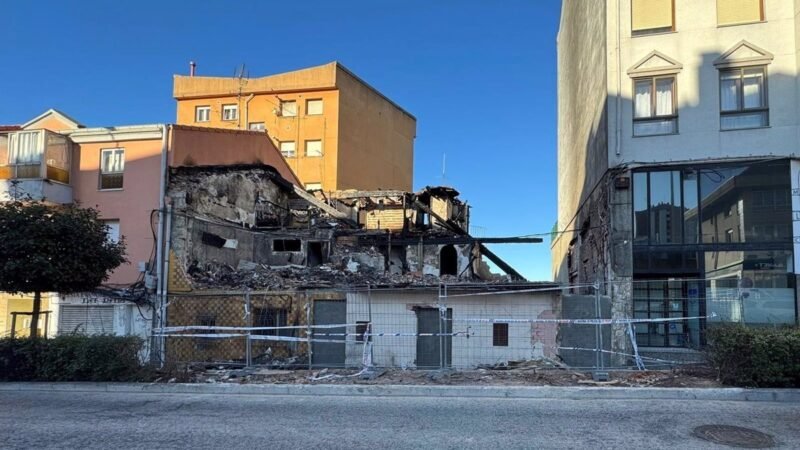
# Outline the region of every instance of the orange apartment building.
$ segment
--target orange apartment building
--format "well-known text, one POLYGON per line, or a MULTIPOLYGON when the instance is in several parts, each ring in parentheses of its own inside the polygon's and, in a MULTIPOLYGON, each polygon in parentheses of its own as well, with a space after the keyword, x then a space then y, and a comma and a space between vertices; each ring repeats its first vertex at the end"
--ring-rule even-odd
MULTIPOLYGON (((31 198, 56 203, 78 203, 97 208, 111 230, 111 239, 126 238, 128 262, 113 272, 107 284, 122 287, 144 282, 147 276, 157 275, 159 256, 156 236, 159 225, 159 210, 163 210, 167 167, 186 165, 218 165, 263 163, 274 167, 286 180, 301 185, 275 146, 263 133, 243 130, 202 128, 190 126, 161 124, 92 128, 87 128, 61 112, 52 109, 22 125, 0 128, 0 201, 31 198)), ((42 311, 52 311, 46 320, 39 320, 49 335, 78 328, 87 332, 141 334, 150 325, 132 304, 95 296, 58 296, 53 294, 43 298, 42 311)), ((16 335, 25 335, 25 317, 14 312, 31 312, 31 297, 0 294, 0 335, 10 333, 13 320, 16 335)))
POLYGON ((177 124, 266 132, 307 189, 320 189, 327 191, 351 189, 412 191, 414 141, 416 134, 416 118, 336 61, 323 65, 254 79, 231 77, 174 76, 174 97, 177 101, 177 124))

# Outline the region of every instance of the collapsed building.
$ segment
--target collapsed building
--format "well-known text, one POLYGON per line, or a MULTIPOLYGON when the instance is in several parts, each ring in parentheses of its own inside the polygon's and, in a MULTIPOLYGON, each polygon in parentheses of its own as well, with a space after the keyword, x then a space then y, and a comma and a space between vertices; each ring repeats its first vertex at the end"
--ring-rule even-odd
MULTIPOLYGON (((283 179, 274 168, 262 165, 172 167, 167 191, 169 214, 167 245, 169 252, 167 307, 164 313, 166 327, 263 327, 245 339, 222 342, 215 339, 169 339, 165 347, 168 359, 221 361, 252 358, 255 362, 290 358, 292 362, 331 366, 352 365, 360 361, 366 327, 384 326, 387 332, 401 328, 412 336, 426 326, 432 332, 452 330, 453 323, 443 325, 427 316, 440 314, 440 287, 443 283, 473 294, 477 290, 511 290, 529 286, 520 274, 486 248, 485 243, 542 242, 537 238, 476 238, 469 234, 470 209, 453 187, 427 187, 416 193, 401 191, 363 191, 309 192, 283 179), (502 275, 492 273, 484 257, 506 272, 502 275), (319 336, 309 350, 303 332, 319 336), (392 320, 373 320, 385 311, 392 320), (311 327, 339 326, 323 332, 311 327), (376 294, 365 298, 365 289, 376 294)), ((416 343, 401 352, 389 345, 374 356, 389 365, 424 366, 449 365, 453 359, 452 335, 442 342, 415 337, 416 343)), ((553 292, 541 294, 538 308, 517 299, 493 301, 507 311, 525 310, 525 314, 551 316, 558 308, 553 292)), ((555 328, 547 332, 529 330, 524 353, 530 358, 546 354, 542 341, 555 342, 555 328)), ((473 315, 477 306, 491 304, 462 299, 473 315)), ((468 356, 459 356, 456 345, 455 361, 468 361, 468 356)), ((453 314, 455 306, 447 306, 445 314, 453 314)))

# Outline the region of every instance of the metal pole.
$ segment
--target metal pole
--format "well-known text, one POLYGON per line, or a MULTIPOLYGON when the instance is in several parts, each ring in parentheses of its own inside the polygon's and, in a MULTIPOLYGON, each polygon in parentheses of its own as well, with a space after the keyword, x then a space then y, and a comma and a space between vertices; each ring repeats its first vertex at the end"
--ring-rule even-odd
POLYGON ((246 337, 246 367, 250 367, 252 364, 252 350, 251 331, 252 323, 251 306, 250 291, 248 290, 245 294, 245 322, 248 329, 246 337))
MULTIPOLYGON (((371 294, 371 286, 367 284, 368 304, 368 324, 367 329, 370 334, 372 333, 371 294)), ((370 362, 374 361, 374 352, 373 345, 370 345, 369 349, 370 351, 370 362)), ((368 345, 368 344, 373 337, 368 335, 363 339, 365 340, 364 345, 368 345)))
MULTIPOLYGON (((602 368, 602 351, 601 337, 602 333, 600 324, 596 324, 595 328, 596 334, 596 363, 595 370, 602 368)), ((599 283, 594 284, 595 296, 595 300, 596 318, 599 319, 601 318, 600 307, 599 283)))
POLYGON ((304 294, 305 298, 306 318, 307 326, 306 330, 307 336, 307 344, 308 366, 309 372, 312 368, 312 359, 313 355, 312 348, 312 341, 311 343, 312 336, 311 319, 312 321, 311 309, 311 305, 308 296, 307 290, 304 294))
POLYGON ((447 294, 447 285, 443 283, 440 287, 440 294, 438 303, 439 315, 439 332, 440 356, 440 369, 444 369, 445 363, 445 355, 446 353, 444 347, 443 325, 446 315, 446 302, 444 299, 447 294))

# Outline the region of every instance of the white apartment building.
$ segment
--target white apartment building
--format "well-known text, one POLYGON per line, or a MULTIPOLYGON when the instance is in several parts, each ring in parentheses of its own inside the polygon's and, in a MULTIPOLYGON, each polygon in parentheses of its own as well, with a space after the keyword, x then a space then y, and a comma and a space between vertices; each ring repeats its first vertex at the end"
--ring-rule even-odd
MULTIPOLYGON (((638 324, 635 331, 637 344, 646 350, 698 348, 704 344, 704 330, 721 321, 759 325, 797 323, 797 277, 800 253, 800 129, 797 116, 800 105, 800 0, 564 0, 558 39, 558 233, 552 244, 554 280, 566 283, 602 283, 603 293, 612 296, 614 316, 644 318, 711 316, 716 317, 678 322, 638 324)), ((630 342, 623 329, 614 331, 614 348, 628 350, 630 342)))

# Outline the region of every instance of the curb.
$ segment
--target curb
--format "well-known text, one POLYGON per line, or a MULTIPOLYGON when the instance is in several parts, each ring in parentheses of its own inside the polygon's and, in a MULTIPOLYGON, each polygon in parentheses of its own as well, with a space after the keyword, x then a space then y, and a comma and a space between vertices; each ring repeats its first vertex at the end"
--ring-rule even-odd
POLYGON ((36 391, 41 392, 98 392, 121 393, 237 395, 253 395, 344 396, 367 397, 496 398, 589 400, 594 399, 641 400, 659 399, 664 400, 745 401, 758 402, 800 402, 800 389, 691 388, 580 387, 530 386, 438 386, 416 385, 296 385, 216 383, 212 384, 122 383, 55 383, 41 382, 17 383, 0 383, 0 392, 36 391))

